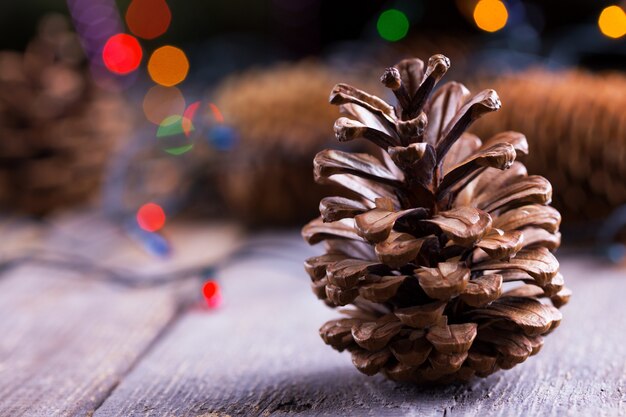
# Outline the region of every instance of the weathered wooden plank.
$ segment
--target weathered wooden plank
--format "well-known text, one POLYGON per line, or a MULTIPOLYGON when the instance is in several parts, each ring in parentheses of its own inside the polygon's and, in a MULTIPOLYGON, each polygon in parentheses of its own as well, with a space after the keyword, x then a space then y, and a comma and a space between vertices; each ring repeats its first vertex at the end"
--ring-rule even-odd
MULTIPOLYGON (((150 345, 177 316, 183 295, 188 295, 191 282, 141 289, 132 289, 113 285, 93 270, 73 271, 63 269, 62 263, 53 268, 28 263, 0 274, 0 415, 13 417, 22 415, 39 417, 91 415, 150 345)), ((202 244, 186 230, 172 229, 170 235, 180 253, 168 259, 157 260, 151 259, 120 233, 107 233, 112 229, 110 224, 93 225, 88 223, 51 231, 48 227, 2 228, 3 245, 0 252, 0 260, 29 253, 35 248, 39 257, 61 252, 75 254, 77 258, 96 261, 107 267, 127 267, 140 278, 154 271, 155 266, 164 271, 210 262, 222 257, 234 246, 235 236, 224 227, 195 226, 203 235, 202 244)))
POLYGON ((2 416, 85 416, 99 405, 151 342, 175 316, 177 309, 176 299, 172 292, 162 288, 137 290, 115 288, 105 284, 87 281, 76 273, 53 271, 46 268, 22 267, 0 282, 0 408, 2 416))
POLYGON ((487 379, 450 387, 422 388, 395 384, 380 377, 369 378, 355 371, 346 354, 338 354, 322 343, 317 334, 318 326, 337 313, 327 309, 309 293, 308 280, 302 272, 300 263, 308 251, 299 246, 283 253, 293 260, 287 261, 250 259, 226 270, 222 273, 225 302, 224 308, 213 313, 189 311, 168 333, 127 377, 95 413, 95 417, 134 416, 221 416, 257 415, 436 416, 466 415, 471 416, 500 415, 504 416, 619 415, 626 413, 626 305, 623 296, 626 285, 626 271, 596 265, 592 260, 564 259, 562 269, 575 293, 570 305, 564 308, 565 322, 547 340, 542 352, 511 371, 498 373, 487 379))

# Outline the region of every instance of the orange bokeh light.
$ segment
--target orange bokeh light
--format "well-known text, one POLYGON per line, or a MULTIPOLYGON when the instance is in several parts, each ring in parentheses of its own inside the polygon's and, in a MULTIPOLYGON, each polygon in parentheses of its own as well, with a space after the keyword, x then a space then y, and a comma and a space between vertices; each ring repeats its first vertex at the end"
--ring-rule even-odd
POLYGON ((620 38, 626 35, 626 13, 623 9, 616 5, 605 7, 601 13, 598 20, 598 25, 602 33, 606 36, 612 38, 620 38))
POLYGON ((163 46, 154 51, 149 60, 148 65, 148 71, 153 81, 158 84, 168 87, 176 85, 183 81, 187 76, 189 68, 189 63, 185 54, 181 49, 171 46, 163 46))
POLYGON ((165 87, 158 85, 150 88, 144 97, 143 104, 143 110, 146 117, 149 121, 159 126, 165 118, 172 115, 181 115, 185 109, 186 102, 180 90, 175 87, 165 87))
POLYGON ((474 9, 473 15, 476 25, 481 29, 488 32, 494 32, 500 30, 506 25, 508 18, 508 12, 506 7, 502 1, 498 0, 480 0, 476 5, 474 9))
POLYGON ((163 227, 165 223, 166 219, 165 213, 161 207, 157 204, 153 203, 148 203, 139 208, 136 218, 139 226, 144 230, 149 232, 153 232, 157 231, 163 227))
POLYGON ((144 39, 153 39, 165 33, 170 25, 172 16, 169 8, 165 0, 133 0, 127 9, 125 17, 128 27, 133 34, 144 39))
POLYGON ((103 49, 102 54, 103 61, 108 70, 116 74, 124 75, 136 70, 140 64, 143 54, 141 46, 135 37, 121 33, 112 36, 108 39, 103 49))

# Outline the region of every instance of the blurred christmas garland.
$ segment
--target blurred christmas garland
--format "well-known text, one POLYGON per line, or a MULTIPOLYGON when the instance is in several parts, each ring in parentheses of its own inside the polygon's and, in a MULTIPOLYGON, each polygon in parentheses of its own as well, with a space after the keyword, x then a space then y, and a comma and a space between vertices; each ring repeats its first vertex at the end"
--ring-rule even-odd
MULTIPOLYGON (((201 263, 195 266, 183 267, 160 273, 142 273, 134 269, 110 266, 99 262, 81 249, 89 247, 89 244, 80 245, 80 250, 70 252, 66 250, 28 248, 0 253, 0 279, 10 277, 9 272, 23 266, 37 266, 55 270, 81 273, 75 277, 83 281, 104 282, 120 288, 137 289, 158 287, 195 281, 198 285, 186 286, 176 293, 179 308, 186 308, 196 304, 202 294, 206 307, 212 309, 220 306, 222 300, 221 289, 221 271, 244 260, 255 259, 270 259, 274 262, 286 262, 300 266, 301 258, 297 252, 288 250, 294 248, 294 241, 288 237, 260 235, 245 239, 222 257, 216 261, 201 263)), ((21 219, 17 222, 9 217, 0 217, 0 227, 7 231, 23 229, 27 235, 31 227, 37 228, 43 226, 48 230, 55 231, 55 224, 49 224, 44 220, 34 221, 21 219)), ((72 234, 64 238, 72 242, 57 241, 56 246, 74 245, 84 240, 91 239, 91 235, 87 238, 72 234)), ((118 227, 117 223, 106 222, 109 232, 114 232, 118 227)), ((68 275, 47 274, 52 277, 68 277, 68 275)), ((122 240, 116 245, 126 245, 128 241, 122 240)), ((302 245, 297 240, 295 246, 302 245)), ((19 236, 16 242, 19 247, 19 236)))

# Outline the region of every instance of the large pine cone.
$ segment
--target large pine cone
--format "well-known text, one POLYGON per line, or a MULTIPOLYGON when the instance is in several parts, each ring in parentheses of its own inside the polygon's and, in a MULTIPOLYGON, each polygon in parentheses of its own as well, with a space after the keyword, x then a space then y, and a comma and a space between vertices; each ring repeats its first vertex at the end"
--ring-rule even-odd
POLYGON ((405 60, 384 72, 381 81, 394 92, 399 105, 393 107, 379 98, 342 83, 335 86, 329 100, 354 119, 342 117, 335 122, 335 133, 340 142, 363 137, 382 148, 381 157, 328 150, 320 152, 314 159, 314 174, 318 182, 339 184, 355 193, 355 198, 326 197, 320 203, 321 217, 304 226, 303 237, 311 244, 326 242, 326 254, 308 259, 305 265, 315 294, 331 306, 354 306, 344 312, 348 317, 328 322, 319 330, 324 341, 338 350, 350 350, 355 367, 367 375, 382 372, 393 380, 418 382, 467 380, 474 375, 484 377, 501 368, 509 369, 539 351, 545 336, 559 324, 562 315, 557 308, 566 303, 570 294, 564 284, 557 259, 550 253, 560 244, 560 214, 549 206, 552 186, 545 178, 527 175, 525 167, 514 159, 529 152, 525 136, 514 132, 502 132, 484 142, 474 135, 464 132, 477 118, 500 107, 499 98, 494 90, 485 90, 472 97, 464 86, 453 81, 444 85, 429 99, 432 90, 450 66, 444 55, 434 55, 426 66, 418 59, 405 60))

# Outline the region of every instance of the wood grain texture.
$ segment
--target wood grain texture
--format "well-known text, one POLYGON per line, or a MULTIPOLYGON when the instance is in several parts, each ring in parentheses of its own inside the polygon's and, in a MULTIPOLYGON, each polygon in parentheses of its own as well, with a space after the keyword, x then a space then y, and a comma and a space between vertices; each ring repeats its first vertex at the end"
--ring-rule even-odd
POLYGON ((81 279, 78 274, 33 267, 22 267, 0 282, 0 416, 17 416, 21 415, 46 417, 71 415, 84 416, 92 412, 106 397, 142 353, 175 315, 177 307, 174 295, 163 288, 131 291, 81 279))
POLYGON ((496 415, 505 416, 624 415, 626 411, 626 307, 623 294, 626 287, 626 271, 597 265, 590 259, 564 258, 562 270, 575 295, 564 309, 564 322, 546 341, 542 353, 510 371, 499 372, 484 380, 477 379, 469 384, 430 388, 401 385, 377 377, 368 378, 354 369, 347 354, 338 354, 320 340, 316 330, 337 313, 326 308, 310 294, 308 279, 302 271, 301 260, 313 253, 294 238, 291 248, 280 253, 289 260, 268 258, 243 261, 222 272, 225 306, 212 313, 191 310, 177 322, 95 413, 95 417, 166 416, 328 415, 365 416, 473 416, 496 415))
MULTIPOLYGON (((98 271, 83 268, 73 272, 60 265, 43 267, 27 262, 21 266, 3 271, 0 277, 0 417, 30 416, 41 417, 91 415, 160 334, 179 314, 182 300, 186 300, 190 293, 199 294, 197 282, 189 281, 149 288, 135 289, 113 285, 98 271)), ((31 254, 69 255, 76 259, 97 261, 101 266, 130 271, 140 279, 146 275, 204 264, 223 258, 233 247, 237 237, 231 228, 196 225, 193 231, 188 228, 168 228, 169 236, 179 251, 168 258, 156 259, 146 254, 139 246, 118 230, 91 217, 76 216, 71 222, 51 227, 22 222, 5 222, 0 224, 3 245, 0 249, 0 261, 31 254)))

